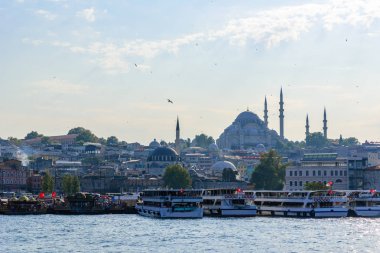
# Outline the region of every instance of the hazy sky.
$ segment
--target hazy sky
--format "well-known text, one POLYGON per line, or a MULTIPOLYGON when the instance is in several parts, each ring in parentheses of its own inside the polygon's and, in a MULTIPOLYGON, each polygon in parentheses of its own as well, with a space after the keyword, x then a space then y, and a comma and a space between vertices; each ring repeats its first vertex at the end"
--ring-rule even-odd
POLYGON ((173 141, 175 137, 175 122, 178 114, 181 125, 181 137, 186 138, 202 132, 217 138, 239 113, 248 107, 262 118, 264 97, 269 98, 269 127, 278 131, 279 90, 283 86, 285 101, 285 136, 292 140, 304 139, 306 113, 310 116, 311 131, 321 131, 324 105, 328 112, 329 138, 356 136, 361 141, 369 140, 380 141, 380 56, 380 1, 293 1, 278 0, 241 1, 237 0, 223 1, 212 0, 186 1, 69 1, 61 0, 39 1, 0 1, 0 64, 1 106, 0 137, 16 136, 22 139, 28 131, 35 130, 46 135, 64 135, 71 127, 82 126, 93 131, 96 135, 106 137, 113 135, 128 142, 138 141, 146 144, 154 138, 173 141), (173 99, 174 104, 167 103, 167 98, 173 99))

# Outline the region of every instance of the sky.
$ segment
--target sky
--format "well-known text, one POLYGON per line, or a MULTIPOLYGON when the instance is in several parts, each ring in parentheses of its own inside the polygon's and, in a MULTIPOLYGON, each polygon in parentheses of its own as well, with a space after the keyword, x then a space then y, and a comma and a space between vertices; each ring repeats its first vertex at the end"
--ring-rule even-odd
POLYGON ((237 0, 131 1, 5 0, 0 2, 0 109, 0 138, 12 136, 22 138, 33 129, 47 136, 64 134, 74 127, 81 126, 89 129, 100 137, 116 136, 121 140, 147 144, 155 138, 159 140, 174 141, 176 117, 180 120, 182 138, 193 138, 197 134, 204 133, 216 138, 234 121, 238 114, 248 109, 263 118, 264 97, 268 98, 269 128, 279 131, 279 94, 282 86, 285 100, 285 135, 290 141, 303 140, 305 135, 305 118, 308 113, 312 132, 322 131, 323 109, 327 107, 329 138, 356 137, 361 141, 380 141, 380 70, 380 1, 341 0, 333 1, 264 0, 248 1, 237 0))

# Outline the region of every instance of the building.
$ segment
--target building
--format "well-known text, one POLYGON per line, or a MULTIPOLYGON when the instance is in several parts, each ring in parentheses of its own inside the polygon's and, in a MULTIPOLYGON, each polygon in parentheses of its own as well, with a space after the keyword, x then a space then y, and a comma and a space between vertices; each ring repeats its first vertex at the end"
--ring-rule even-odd
POLYGON ((374 166, 367 168, 363 170, 363 189, 366 190, 371 189, 375 189, 379 190, 380 188, 380 165, 376 166, 374 166))
POLYGON ((12 191, 16 192, 25 191, 27 190, 27 185, 28 171, 22 166, 22 162, 18 160, 8 160, 1 163, 0 164, 0 186, 2 191, 12 191))
POLYGON ((159 176, 163 176, 165 170, 168 166, 180 163, 180 158, 176 151, 174 149, 167 147, 158 147, 148 156, 147 163, 147 170, 148 174, 159 176))
POLYGON ((235 120, 231 125, 227 127, 217 140, 217 144, 219 148, 224 149, 240 150, 247 149, 255 149, 258 145, 263 144, 266 148, 270 147, 274 147, 280 139, 278 135, 275 131, 268 129, 265 122, 260 119, 256 114, 248 110, 239 114, 235 120))
POLYGON ((320 182, 324 184, 331 181, 333 182, 333 189, 340 190, 345 190, 349 189, 348 165, 347 158, 339 158, 336 153, 318 153, 314 154, 305 154, 303 158, 300 163, 292 166, 290 166, 286 169, 285 184, 285 190, 297 191, 304 190, 305 184, 313 182, 320 182))

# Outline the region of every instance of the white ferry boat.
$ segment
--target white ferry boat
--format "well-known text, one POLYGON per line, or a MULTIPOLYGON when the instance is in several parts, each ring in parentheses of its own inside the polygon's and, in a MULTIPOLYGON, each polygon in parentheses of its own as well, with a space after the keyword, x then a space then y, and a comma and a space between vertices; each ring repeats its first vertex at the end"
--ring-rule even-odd
POLYGON ((202 199, 202 190, 144 190, 140 195, 140 201, 136 205, 136 209, 139 214, 143 216, 162 218, 203 218, 203 208, 201 207, 202 199))
POLYGON ((377 192, 373 190, 370 190, 366 191, 352 191, 348 193, 349 204, 350 208, 350 214, 351 216, 362 217, 380 217, 380 193, 377 192))
POLYGON ((246 196, 240 189, 204 189, 203 192, 203 202, 204 214, 208 216, 233 217, 251 217, 256 216, 257 211, 256 207, 251 200, 250 196, 246 196))
POLYGON ((257 207, 258 215, 267 216, 304 217, 313 217, 317 218, 330 217, 345 217, 348 215, 347 198, 345 192, 317 191, 247 191, 245 195, 254 195, 255 197, 254 202, 257 207))

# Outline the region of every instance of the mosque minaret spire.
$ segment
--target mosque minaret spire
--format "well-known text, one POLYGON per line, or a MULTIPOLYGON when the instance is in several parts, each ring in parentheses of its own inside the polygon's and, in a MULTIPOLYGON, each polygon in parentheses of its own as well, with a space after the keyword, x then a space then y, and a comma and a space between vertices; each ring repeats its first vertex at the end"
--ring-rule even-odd
POLYGON ((264 122, 266 127, 268 127, 268 114, 267 99, 265 95, 264 108, 264 122))
POLYGON ((310 131, 309 118, 308 114, 307 113, 306 122, 306 126, 305 124, 306 130, 305 135, 306 133, 306 138, 310 135, 310 131))
POLYGON ((323 126, 323 130, 324 136, 327 140, 328 137, 327 132, 328 129, 327 124, 328 120, 327 122, 327 117, 326 108, 324 108, 324 115, 323 126))
POLYGON ((284 109, 283 92, 282 88, 281 86, 280 97, 280 103, 279 101, 280 107, 279 111, 280 113, 279 117, 280 119, 280 138, 283 139, 284 139, 284 109))

